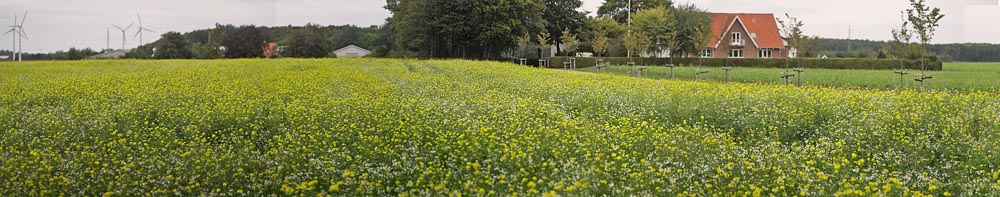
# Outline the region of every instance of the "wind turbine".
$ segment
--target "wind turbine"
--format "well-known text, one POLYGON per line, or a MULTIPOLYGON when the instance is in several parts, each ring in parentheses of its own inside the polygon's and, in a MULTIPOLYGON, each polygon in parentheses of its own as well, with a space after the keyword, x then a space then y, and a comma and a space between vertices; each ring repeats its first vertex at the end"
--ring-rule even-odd
POLYGON ((16 61, 16 54, 18 33, 17 30, 18 30, 17 23, 17 15, 15 12, 14 17, 14 22, 12 26, 8 26, 12 28, 3 35, 14 33, 12 38, 12 42, 11 57, 12 61, 16 61))
POLYGON ((124 28, 120 27, 121 26, 113 25, 113 26, 120 30, 122 33, 123 38, 122 45, 122 50, 126 49, 125 48, 126 42, 126 33, 124 33, 134 25, 134 22, 124 28))
POLYGON ((15 54, 12 54, 12 60, 15 59, 18 61, 22 61, 22 55, 21 57, 23 46, 23 42, 21 39, 29 40, 27 35, 23 28, 23 25, 26 19, 27 12, 25 12, 22 18, 20 24, 17 23, 17 14, 15 13, 14 21, 14 25, 12 25, 10 30, 5 33, 5 35, 8 33, 14 33, 13 41, 14 43, 12 48, 12 52, 16 51, 15 54))
POLYGON ((138 25, 137 33, 133 36, 133 40, 137 35, 140 41, 139 45, 145 44, 143 42, 142 34, 143 36, 143 31, 147 31, 153 33, 155 33, 155 31, 145 28, 143 25, 140 14, 137 11, 137 16, 139 23, 139 27, 138 25))

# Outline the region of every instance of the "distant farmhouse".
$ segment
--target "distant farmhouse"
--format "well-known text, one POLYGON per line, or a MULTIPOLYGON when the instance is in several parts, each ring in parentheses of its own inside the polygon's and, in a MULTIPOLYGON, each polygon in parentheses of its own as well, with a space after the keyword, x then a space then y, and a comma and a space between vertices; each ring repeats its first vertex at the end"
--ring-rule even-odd
POLYGON ((702 52, 702 57, 717 58, 776 58, 795 57, 794 49, 791 49, 781 36, 776 20, 773 14, 720 13, 719 13, 711 13, 712 26, 712 30, 715 36, 710 38, 707 49, 702 52))
POLYGON ((120 50, 116 50, 110 51, 96 55, 90 57, 87 59, 118 59, 123 58, 125 57, 127 53, 131 51, 131 49, 126 50, 118 49, 120 50))
POLYGON ((343 48, 334 51, 334 55, 335 53, 337 58, 355 58, 364 57, 372 53, 371 52, 371 51, 365 49, 354 45, 350 45, 343 48))

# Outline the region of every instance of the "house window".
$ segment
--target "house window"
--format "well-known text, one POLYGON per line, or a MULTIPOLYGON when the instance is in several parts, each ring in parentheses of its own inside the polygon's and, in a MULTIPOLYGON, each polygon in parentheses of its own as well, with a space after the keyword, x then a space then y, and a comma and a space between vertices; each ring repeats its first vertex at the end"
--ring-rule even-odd
POLYGON ((714 56, 713 52, 715 52, 711 49, 705 49, 702 54, 702 57, 709 58, 714 56))
POLYGON ((744 57, 744 50, 742 49, 733 49, 729 55, 729 57, 734 58, 740 58, 744 57))
POLYGON ((741 33, 739 32, 734 32, 732 35, 732 41, 735 42, 741 42, 741 33))
POLYGON ((772 49, 759 49, 758 57, 761 58, 771 58, 772 56, 772 49))

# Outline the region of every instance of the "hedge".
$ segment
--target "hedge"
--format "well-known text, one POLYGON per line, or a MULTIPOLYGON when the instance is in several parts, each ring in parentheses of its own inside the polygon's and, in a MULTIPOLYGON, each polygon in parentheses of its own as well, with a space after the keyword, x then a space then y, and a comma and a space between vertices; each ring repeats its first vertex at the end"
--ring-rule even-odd
MULTIPOLYGON (((899 69, 902 63, 907 68, 913 70, 920 70, 920 61, 912 60, 886 59, 839 59, 795 58, 788 61, 791 67, 818 68, 833 69, 855 69, 884 70, 899 69)), ((674 58, 673 64, 679 66, 692 66, 697 65, 700 59, 703 66, 714 67, 721 67, 725 66, 736 67, 769 68, 786 68, 786 59, 782 58, 765 59, 749 58, 674 58)), ((670 58, 633 58, 637 64, 653 66, 662 66, 670 63, 670 58)), ((596 57, 576 57, 577 65, 578 68, 590 67, 595 66, 596 57)), ((622 57, 604 57, 604 62, 614 65, 624 65, 628 62, 628 58, 622 57)), ((561 68, 563 62, 567 61, 569 57, 550 57, 552 67, 561 68)), ((927 70, 941 70, 944 63, 937 61, 927 61, 927 70)), ((528 64, 537 65, 537 59, 531 59, 528 64)))

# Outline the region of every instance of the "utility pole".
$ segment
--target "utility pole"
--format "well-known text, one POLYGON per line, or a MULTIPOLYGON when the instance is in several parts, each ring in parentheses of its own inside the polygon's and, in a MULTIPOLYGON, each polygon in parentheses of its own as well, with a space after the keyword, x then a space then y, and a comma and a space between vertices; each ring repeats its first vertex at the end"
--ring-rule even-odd
MULTIPOLYGON (((631 0, 628 0, 627 9, 627 36, 631 36, 631 30, 630 26, 631 22, 631 0)), ((627 55, 630 59, 631 57, 631 51, 629 50, 627 50, 627 55)))

